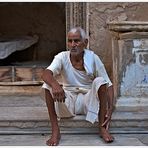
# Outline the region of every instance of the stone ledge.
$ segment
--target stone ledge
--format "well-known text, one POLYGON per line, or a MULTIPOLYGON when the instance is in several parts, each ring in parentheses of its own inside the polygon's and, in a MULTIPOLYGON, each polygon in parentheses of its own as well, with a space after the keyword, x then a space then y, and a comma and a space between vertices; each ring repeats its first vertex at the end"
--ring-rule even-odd
MULTIPOLYGON (((47 127, 49 128, 42 128, 44 129, 39 128, 33 129, 25 128, 27 129, 10 128, 5 128, 1 129, 0 127, 0 135, 11 135, 9 134, 16 135, 20 135, 31 134, 29 135, 38 134, 51 134, 51 128, 47 127)), ((91 128, 72 128, 70 129, 66 128, 61 128, 60 126, 60 130, 62 134, 98 134, 99 132, 97 127, 91 128)), ((113 134, 148 134, 148 130, 147 130, 143 128, 138 128, 140 129, 134 128, 110 128, 110 133, 113 134)))
POLYGON ((117 32, 125 32, 130 31, 128 32, 135 31, 148 31, 148 22, 136 21, 113 21, 108 23, 109 29, 109 30, 117 32))
MULTIPOLYGON (((11 127, 20 129, 31 128, 29 129, 45 128, 50 127, 50 124, 46 107, 0 107, 0 127, 3 128, 9 128, 11 127)), ((147 123, 148 119, 147 113, 143 112, 119 112, 115 111, 113 114, 112 118, 111 127, 129 127, 146 128, 148 127, 147 123)), ((80 127, 81 128, 93 128, 98 126, 98 123, 93 124, 89 123, 91 122, 85 121, 85 116, 81 115, 79 115, 73 118, 63 119, 60 120, 59 124, 61 127, 76 128, 80 127)))
MULTIPOLYGON (((38 96, 34 96, 30 95, 32 96, 0 96, 0 102, 1 100, 0 109, 0 129, 1 133, 6 133, 11 130, 13 134, 15 131, 19 133, 24 132, 32 133, 45 132, 45 133, 51 131, 51 126, 49 120, 47 108, 45 102, 38 96)), ((137 129, 137 131, 141 131, 141 129, 145 129, 142 131, 147 131, 148 127, 147 123, 148 119, 148 115, 147 117, 148 112, 146 110, 142 111, 135 111, 130 104, 132 102, 136 103, 134 107, 138 107, 138 105, 142 107, 147 104, 147 98, 142 98, 139 103, 138 99, 128 98, 120 98, 118 103, 117 101, 117 107, 113 114, 112 118, 111 127, 114 131, 115 128, 117 128, 125 130, 128 128, 137 129), (128 101, 125 99, 129 99, 128 101)), ((66 119, 62 119, 59 123, 60 126, 63 132, 67 133, 68 132, 76 132, 77 133, 81 131, 83 133, 93 133, 97 131, 98 123, 92 124, 87 121, 85 121, 85 116, 81 115, 75 116, 77 117, 66 119)))
POLYGON ((148 98, 143 97, 139 98, 135 97, 122 97, 118 98, 116 105, 116 111, 121 111, 136 112, 147 112, 148 114, 148 98))
MULTIPOLYGON (((48 114, 47 107, 0 107, 0 120, 1 122, 6 121, 4 122, 13 121, 48 121, 49 119, 48 114)), ((141 111, 135 112, 127 112, 115 110, 113 113, 112 119, 115 120, 143 120, 141 119, 146 120, 148 119, 147 112, 139 112, 141 111)), ((81 121, 85 120, 85 116, 81 115, 78 115, 73 118, 68 118, 69 121, 81 121)), ((60 119, 64 121, 63 122, 67 120, 65 119, 60 119)))

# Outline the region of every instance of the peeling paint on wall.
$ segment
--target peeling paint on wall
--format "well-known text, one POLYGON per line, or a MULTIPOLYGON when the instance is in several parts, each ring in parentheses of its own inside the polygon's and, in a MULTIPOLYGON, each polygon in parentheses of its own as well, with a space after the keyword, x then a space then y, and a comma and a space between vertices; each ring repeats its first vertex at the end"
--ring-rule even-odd
POLYGON ((121 71, 125 74, 122 74, 122 80, 120 90, 121 96, 125 95, 126 96, 148 96, 148 39, 133 39, 133 48, 129 49, 132 50, 132 55, 133 59, 136 58, 136 59, 135 63, 133 63, 125 65, 125 71, 121 71))

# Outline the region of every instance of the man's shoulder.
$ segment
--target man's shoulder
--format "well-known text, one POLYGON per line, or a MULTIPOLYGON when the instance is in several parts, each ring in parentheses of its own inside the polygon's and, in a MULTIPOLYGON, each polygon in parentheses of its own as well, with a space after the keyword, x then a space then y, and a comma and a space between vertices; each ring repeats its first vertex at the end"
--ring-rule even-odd
POLYGON ((100 58, 100 56, 93 51, 89 49, 85 49, 86 56, 90 57, 88 58, 93 58, 95 62, 97 62, 102 65, 103 64, 100 58))
POLYGON ((98 55, 93 51, 90 49, 85 49, 85 55, 90 57, 91 58, 95 58, 93 59, 99 58, 100 59, 98 55))
POLYGON ((90 49, 84 49, 85 53, 88 54, 95 54, 94 51, 93 51, 90 49))
POLYGON ((56 56, 64 58, 65 57, 68 55, 69 51, 62 51, 60 52, 56 55, 56 56))
POLYGON ((93 51, 94 50, 89 49, 84 49, 86 54, 96 56, 100 57, 93 51))

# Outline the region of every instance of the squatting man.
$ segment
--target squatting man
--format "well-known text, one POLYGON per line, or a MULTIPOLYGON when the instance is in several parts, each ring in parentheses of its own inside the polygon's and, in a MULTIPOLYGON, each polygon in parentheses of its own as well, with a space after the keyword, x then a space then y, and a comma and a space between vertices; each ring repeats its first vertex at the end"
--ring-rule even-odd
POLYGON ((100 137, 102 137, 105 142, 111 142, 114 140, 113 136, 109 132, 109 127, 113 110, 113 86, 108 76, 104 66, 100 59, 92 50, 86 49, 88 41, 85 31, 80 27, 75 27, 70 30, 67 35, 67 45, 68 49, 67 51, 63 51, 56 55, 53 60, 51 64, 47 67, 43 73, 42 78, 44 82, 42 87, 45 92, 45 96, 52 129, 52 133, 50 139, 46 143, 47 145, 52 146, 58 145, 61 137, 60 130, 58 123, 58 118, 63 118, 72 117, 79 114, 83 114, 86 115, 86 120, 92 122, 90 123, 98 122, 98 126, 100 137), (61 76, 62 81, 58 81, 57 76, 61 76))

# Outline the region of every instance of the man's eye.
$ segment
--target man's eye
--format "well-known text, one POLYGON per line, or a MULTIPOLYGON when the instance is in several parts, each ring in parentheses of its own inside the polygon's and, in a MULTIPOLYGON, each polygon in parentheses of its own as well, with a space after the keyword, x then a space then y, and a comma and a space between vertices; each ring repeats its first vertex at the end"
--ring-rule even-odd
POLYGON ((76 43, 80 42, 80 39, 68 39, 69 44, 70 43, 75 42, 76 43))
POLYGON ((79 39, 76 39, 73 41, 77 43, 81 41, 79 39))
POLYGON ((70 39, 68 39, 68 42, 72 43, 72 40, 70 39))

